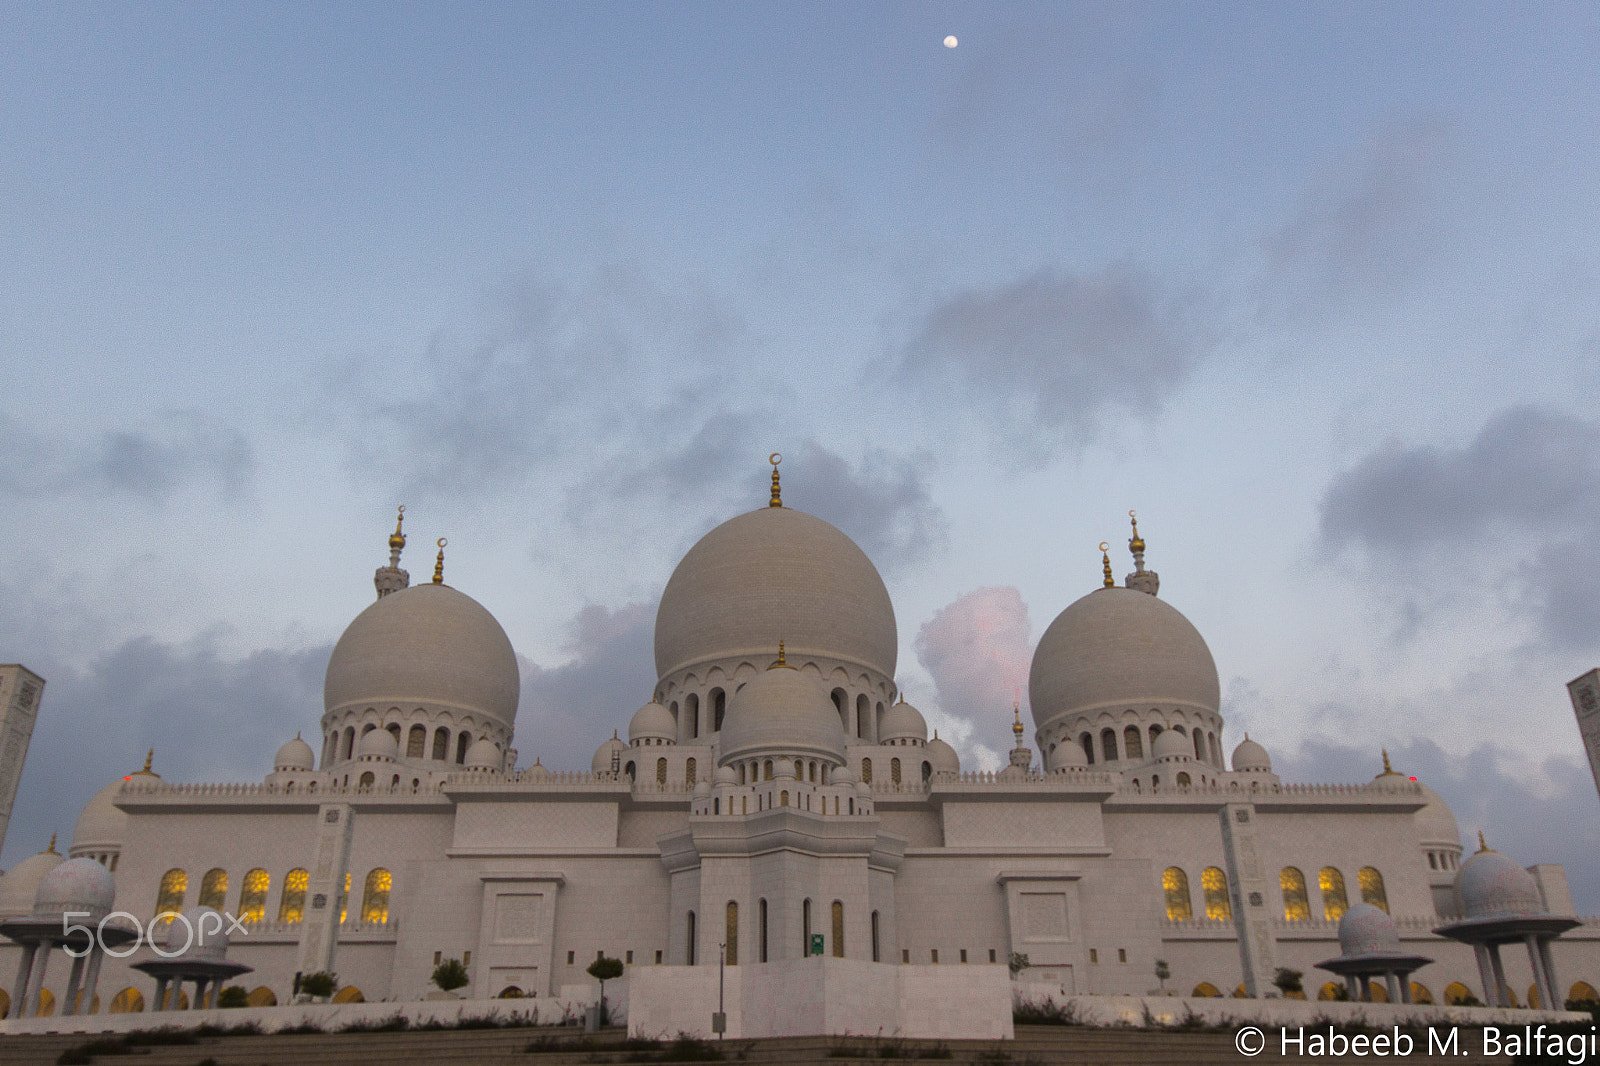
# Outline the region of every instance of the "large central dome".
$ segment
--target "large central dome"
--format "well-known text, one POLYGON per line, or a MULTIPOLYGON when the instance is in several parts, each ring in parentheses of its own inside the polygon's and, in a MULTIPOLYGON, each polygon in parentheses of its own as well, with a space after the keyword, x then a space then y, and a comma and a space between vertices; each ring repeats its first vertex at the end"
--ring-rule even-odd
POLYGON ((655 626, 655 659, 659 678, 700 663, 751 656, 768 662, 782 639, 791 661, 825 659, 864 666, 887 678, 893 678, 899 642, 892 605, 878 570, 856 544, 832 525, 816 517, 785 507, 768 507, 733 518, 709 532, 681 559, 662 595, 655 626))

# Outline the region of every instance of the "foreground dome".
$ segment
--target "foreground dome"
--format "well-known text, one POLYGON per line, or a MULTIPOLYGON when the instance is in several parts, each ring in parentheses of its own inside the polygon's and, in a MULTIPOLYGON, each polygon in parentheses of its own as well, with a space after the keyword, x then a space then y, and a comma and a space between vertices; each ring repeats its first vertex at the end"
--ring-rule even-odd
POLYGON ((1153 595, 1125 588, 1105 587, 1084 596, 1061 612, 1043 635, 1034 653, 1029 680, 1031 712, 1039 730, 1061 718, 1103 710, 1160 706, 1219 714, 1220 688, 1215 663, 1202 636, 1183 614, 1153 595))
POLYGON ((846 738, 836 709, 821 685, 796 669, 776 665, 753 678, 733 697, 721 735, 720 762, 726 764, 739 758, 765 754, 820 755, 837 765, 844 762, 846 738))
POLYGON ((785 507, 767 507, 731 519, 709 532, 686 554, 673 573, 662 596, 656 620, 654 649, 658 677, 663 678, 698 664, 744 657, 767 661, 781 639, 792 662, 827 660, 863 666, 891 679, 894 673, 899 642, 892 605, 878 570, 856 544, 832 525, 811 515, 785 507))
POLYGON ((1468 919, 1507 916, 1544 915, 1548 913, 1537 883, 1528 871, 1503 854, 1487 848, 1475 854, 1461 866, 1455 884, 1468 919))
POLYGON ((325 681, 325 708, 329 713, 361 707, 417 706, 479 713, 511 729, 521 688, 516 656, 505 633, 493 616, 472 598, 444 584, 425 584, 395 591, 377 600, 358 615, 340 638, 330 658, 325 681))

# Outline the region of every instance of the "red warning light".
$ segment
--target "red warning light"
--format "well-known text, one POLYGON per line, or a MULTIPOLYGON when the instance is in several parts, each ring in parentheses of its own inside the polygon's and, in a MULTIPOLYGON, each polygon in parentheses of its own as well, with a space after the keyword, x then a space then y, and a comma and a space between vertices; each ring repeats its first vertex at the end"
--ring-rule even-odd
POLYGON ((1414 782, 1418 781, 1418 777, 1413 776, 1409 778, 1409 780, 1414 782))
POLYGON ((127 776, 126 776, 122 779, 125 781, 131 781, 131 775, 127 776))

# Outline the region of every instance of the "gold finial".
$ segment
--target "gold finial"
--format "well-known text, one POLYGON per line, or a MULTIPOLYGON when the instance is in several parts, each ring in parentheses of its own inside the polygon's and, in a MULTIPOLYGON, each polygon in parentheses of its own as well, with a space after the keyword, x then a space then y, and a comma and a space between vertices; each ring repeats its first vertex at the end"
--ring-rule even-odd
POLYGON ((443 576, 444 548, 447 543, 447 538, 441 536, 437 541, 438 550, 432 583, 442 585, 443 583, 443 576))
POLYGON ((1385 776, 1396 774, 1392 768, 1387 750, 1381 749, 1382 760, 1383 764, 1383 772, 1385 776))
POLYGON ((778 656, 776 661, 769 665, 768 669, 795 669, 786 662, 784 641, 780 639, 778 647, 778 656))
POLYGON ((1478 837, 1480 846, 1479 853, 1486 852, 1491 850, 1486 843, 1483 830, 1478 830, 1478 837))
POLYGON ((58 836, 53 832, 46 850, 47 853, 55 853, 57 837, 58 836))
POLYGON ((398 552, 405 547, 406 539, 402 530, 405 507, 403 504, 398 506, 396 530, 389 539, 389 546, 393 552, 398 552))
POLYGON ((147 774, 152 774, 153 752, 153 747, 147 751, 147 756, 143 768, 141 772, 147 774))
POLYGON ((1020 747, 1023 739, 1024 727, 1020 720, 1020 704, 1018 700, 1014 700, 1014 722, 1012 729, 1018 746, 1020 747))
POLYGON ((1140 536, 1137 528, 1136 513, 1133 509, 1128 512, 1131 521, 1133 534, 1129 542, 1130 551, 1136 555, 1141 555, 1145 550, 1146 545, 1140 536))
POLYGON ((1105 588, 1114 588, 1115 584, 1109 559, 1107 542, 1100 542, 1099 547, 1103 555, 1103 582, 1105 588))
POLYGON ((770 454, 768 462, 772 465, 771 488, 771 496, 768 507, 777 508, 782 508, 778 467, 782 459, 781 453, 775 452, 770 454))

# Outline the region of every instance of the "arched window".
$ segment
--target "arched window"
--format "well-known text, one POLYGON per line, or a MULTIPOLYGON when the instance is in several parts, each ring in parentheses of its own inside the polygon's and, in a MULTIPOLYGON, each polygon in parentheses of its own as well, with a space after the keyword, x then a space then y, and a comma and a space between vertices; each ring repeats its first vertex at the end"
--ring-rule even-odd
POLYGON ((418 724, 411 727, 408 734, 406 754, 408 758, 419 759, 424 757, 427 741, 427 727, 418 724))
POLYGON ((806 782, 804 761, 796 758, 795 763, 795 777, 798 782, 806 782))
POLYGON ((1319 988, 1317 995, 1317 1001, 1339 1001, 1347 994, 1345 985, 1338 982, 1328 982, 1319 988))
POLYGON ((684 703, 684 709, 687 716, 688 728, 688 734, 691 739, 698 737, 700 732, 699 713, 699 698, 697 693, 691 693, 686 696, 684 703))
POLYGON ((636 777, 636 764, 632 761, 625 763, 624 772, 628 779, 632 782, 636 777))
POLYGON ((657 760, 656 775, 656 781, 658 788, 664 789, 667 781, 667 761, 664 757, 657 760))
POLYGON ((870 759, 864 758, 862 762, 860 778, 862 782, 869 784, 873 782, 872 771, 872 764, 870 759))
POLYGON ((1221 998, 1223 993, 1215 986, 1208 982, 1202 982, 1195 986, 1191 993, 1191 997, 1196 998, 1221 998))
POLYGON ((352 755, 355 735, 353 727, 347 727, 344 731, 344 738, 342 754, 342 758, 346 760, 350 759, 352 755))
POLYGON ((448 757, 448 751, 450 735, 448 729, 441 727, 435 730, 432 749, 432 758, 437 761, 445 761, 448 757))
POLYGON ((1176 776, 1176 785, 1179 787, 1189 787, 1192 783, 1190 775, 1186 772, 1179 772, 1176 776))
POLYGON ((1325 918, 1330 921, 1338 921, 1348 909, 1348 900, 1342 873, 1336 868, 1329 866, 1322 869, 1319 874, 1319 882, 1322 898, 1325 918))
POLYGON ((1298 868, 1284 867, 1280 874, 1280 886, 1283 899, 1285 921, 1305 921, 1311 918, 1306 884, 1303 874, 1298 868))
POLYGON ((1192 735, 1195 758, 1199 761, 1204 761, 1206 757, 1203 734, 1197 727, 1192 735))
POLYGON ((786 790, 782 790, 780 798, 780 805, 784 807, 789 807, 789 792, 786 790))
POLYGON ((713 719, 713 729, 719 732, 722 728, 726 709, 726 695, 724 690, 716 687, 710 694, 713 719))
POLYGON ((201 906, 205 906, 220 911, 225 909, 228 884, 228 876, 226 870, 219 868, 212 868, 203 877, 197 902, 201 906))
POLYGON ((724 958, 726 965, 733 966, 738 964, 738 904, 734 901, 729 901, 726 906, 725 935, 725 953, 724 958))
POLYGON ((1118 760, 1116 730, 1109 728, 1101 730, 1101 746, 1103 757, 1106 762, 1112 762, 1118 760))
POLYGON ((284 879, 278 914, 278 922, 297 923, 303 919, 308 883, 308 871, 303 868, 296 868, 289 871, 284 879))
POLYGON ((109 1003, 109 1013, 138 1013, 144 1011, 144 999, 142 995, 136 988, 129 986, 120 991, 109 1003))
POLYGON ((392 723, 385 727, 394 739, 398 750, 401 741, 402 727, 397 723, 392 723))
POLYGON ((358 780, 358 787, 364 789, 369 789, 375 784, 375 776, 373 772, 368 771, 361 774, 358 780))
POLYGON ((891 783, 897 785, 901 784, 902 779, 901 770, 901 763, 900 759, 896 757, 891 759, 891 765, 890 769, 891 775, 891 783))
POLYGON ((1151 725, 1148 730, 1150 745, 1150 750, 1153 754, 1155 742, 1157 738, 1163 730, 1163 727, 1159 725, 1151 725))
POLYGON ((340 907, 339 922, 341 926, 346 921, 348 906, 348 901, 351 885, 351 874, 347 871, 344 876, 343 891, 339 897, 340 907))
POLYGON ((1089 733, 1085 732, 1079 736, 1079 745, 1083 750, 1088 764, 1093 765, 1095 762, 1095 756, 1093 740, 1089 733))
POLYGON ((802 956, 810 956, 810 949, 812 922, 811 911, 811 899, 805 898, 802 905, 802 956))
POLYGON ((1166 869, 1161 877, 1165 896, 1167 920, 1172 921, 1189 921, 1192 917, 1192 913, 1189 886, 1186 874, 1181 868, 1174 866, 1166 869))
POLYGON ((1223 763, 1218 741, 1215 734, 1207 732, 1208 744, 1210 750, 1211 760, 1214 766, 1222 767, 1223 763))
POLYGON ((831 910, 832 924, 832 955, 842 959, 845 955, 844 905, 841 901, 835 900, 832 904, 831 910))
POLYGON ((1362 867, 1358 874, 1358 881, 1363 902, 1377 907, 1387 913, 1388 906, 1384 883, 1381 873, 1375 867, 1362 867))
POLYGON ((872 911, 870 919, 872 961, 877 962, 881 961, 880 954, 880 920, 878 911, 872 911))
POLYGON ((1431 992, 1426 986, 1418 982, 1414 981, 1410 983, 1410 989, 1412 1002, 1416 1004, 1433 1004, 1434 1002, 1431 992))
POLYGON ((772 760, 768 759, 763 763, 763 775, 762 779, 768 781, 773 780, 774 774, 774 769, 772 760))
POLYGON ((1587 1003, 1592 1002, 1600 1002, 1600 995, 1592 985, 1585 981, 1580 980, 1574 983, 1569 990, 1567 1000, 1587 1003))
POLYGON ((697 762, 695 758, 691 757, 686 760, 685 769, 685 779, 686 787, 692 790, 697 781, 697 762))
POLYGON ((1220 868, 1212 866, 1205 869, 1202 874, 1202 887, 1207 918, 1213 920, 1232 920, 1230 897, 1226 873, 1220 868))
POLYGON ((1130 760, 1143 759, 1143 748, 1141 732, 1138 726, 1130 725, 1124 729, 1124 749, 1125 757, 1130 760))
POLYGON ((843 688, 835 688, 830 695, 839 714, 842 728, 848 737, 851 733, 848 708, 848 696, 843 688))
POLYGON ((265 919, 265 906, 270 884, 270 876, 262 867, 249 870, 243 879, 237 917, 241 922, 259 922, 265 919))
POLYGON ((767 962, 769 946, 768 935, 768 904, 766 899, 762 898, 759 902, 758 910, 759 916, 759 961, 763 963, 767 962))
POLYGON ((1476 1000, 1476 998, 1467 986, 1458 982, 1451 982, 1444 991, 1444 998, 1446 1003, 1452 1005, 1462 1005, 1476 1000))
POLYGON ((158 916, 167 913, 179 914, 183 909, 187 885, 187 872, 177 868, 168 870, 161 878, 158 889, 158 897, 154 913, 158 916))
POLYGON ((363 895, 362 910, 362 924, 387 924, 389 913, 389 903, 392 884, 392 875, 388 870, 380 867, 372 869, 366 878, 363 895))
POLYGON ((865 693, 858 695, 856 713, 856 735, 859 739, 868 737, 869 731, 867 727, 871 718, 870 701, 865 693))
POLYGON ((932 767, 930 762, 923 761, 921 771, 921 776, 924 783, 928 782, 931 778, 932 767))
POLYGON ((696 965, 697 932, 696 927, 696 914, 692 910, 687 913, 687 965, 696 965))
POLYGON ((336 758, 338 748, 339 736, 336 731, 326 735, 321 767, 325 770, 336 758))
POLYGON ((464 764, 467 751, 472 741, 472 737, 470 731, 462 731, 459 735, 455 760, 456 764, 464 764))

